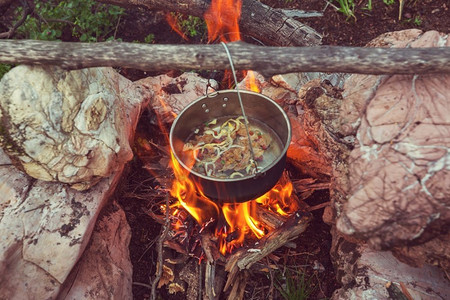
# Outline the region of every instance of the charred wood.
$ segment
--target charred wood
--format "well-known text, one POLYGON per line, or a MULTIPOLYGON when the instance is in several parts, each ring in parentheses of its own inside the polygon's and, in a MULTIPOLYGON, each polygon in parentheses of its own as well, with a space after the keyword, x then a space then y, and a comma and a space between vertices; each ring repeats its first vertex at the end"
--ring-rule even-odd
MULTIPOLYGON (((266 76, 277 74, 296 72, 329 72, 375 74, 413 74, 436 73, 450 73, 450 47, 424 48, 369 48, 325 46, 319 47, 266 47, 251 45, 240 41, 227 44, 237 70, 255 70, 266 76)), ((130 68, 143 70, 164 71, 175 69, 217 70, 230 68, 228 57, 222 45, 155 45, 114 42, 97 43, 93 44, 56 42, 28 40, 0 40, 0 63, 18 64, 57 65, 67 69, 74 69, 105 66, 130 68)))

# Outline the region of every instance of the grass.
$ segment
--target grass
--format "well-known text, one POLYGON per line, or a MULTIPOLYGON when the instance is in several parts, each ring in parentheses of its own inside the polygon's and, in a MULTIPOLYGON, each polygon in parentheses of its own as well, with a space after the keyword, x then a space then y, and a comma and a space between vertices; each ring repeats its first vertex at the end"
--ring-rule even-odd
POLYGON ((284 271, 276 275, 275 282, 275 286, 281 295, 285 300, 307 300, 315 291, 317 287, 313 283, 313 275, 307 275, 305 271, 301 269, 293 270, 286 268, 285 267, 284 271))
POLYGON ((350 18, 354 18, 355 22, 356 21, 356 17, 354 13, 355 9, 355 2, 352 0, 335 0, 339 5, 337 8, 339 12, 343 13, 347 18, 347 20, 350 18))

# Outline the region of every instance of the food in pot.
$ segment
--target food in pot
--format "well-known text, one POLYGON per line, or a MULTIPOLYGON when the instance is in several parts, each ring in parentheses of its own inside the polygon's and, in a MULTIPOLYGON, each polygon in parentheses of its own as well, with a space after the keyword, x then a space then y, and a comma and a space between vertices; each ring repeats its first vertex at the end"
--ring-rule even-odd
POLYGON ((280 148, 281 142, 272 130, 260 122, 250 119, 248 125, 248 134, 245 126, 243 116, 216 119, 206 122, 202 128, 197 128, 184 145, 183 150, 189 156, 194 159, 192 170, 204 175, 221 178, 236 178, 254 174, 275 160, 280 153, 280 148), (248 137, 250 137, 254 155, 252 158, 248 137))

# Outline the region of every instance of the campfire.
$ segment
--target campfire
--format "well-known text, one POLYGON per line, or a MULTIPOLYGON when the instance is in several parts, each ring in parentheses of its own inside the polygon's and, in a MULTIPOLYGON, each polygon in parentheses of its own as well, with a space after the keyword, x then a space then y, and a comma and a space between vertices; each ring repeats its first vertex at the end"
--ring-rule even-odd
MULTIPOLYGON (((160 190, 168 190, 168 195, 164 201, 154 203, 148 213, 154 220, 166 226, 165 234, 161 234, 161 243, 163 247, 162 274, 158 284, 159 289, 166 285, 170 293, 188 292, 185 283, 175 275, 183 272, 183 268, 190 260, 195 265, 204 265, 204 283, 196 293, 202 293, 202 289, 211 300, 223 290, 229 292, 229 299, 241 299, 246 284, 245 275, 247 271, 267 257, 276 261, 278 257, 272 253, 296 238, 305 231, 311 218, 307 205, 298 198, 288 172, 284 171, 278 183, 268 192, 262 196, 240 203, 220 203, 205 196, 189 177, 189 173, 182 167, 170 152, 170 170, 160 169, 163 174, 155 174, 160 180, 160 190), (211 284, 218 281, 223 283, 218 285, 211 284), (180 265, 180 258, 185 264, 180 265), (165 181, 161 178, 172 178, 165 181)), ((194 272, 203 272, 198 267, 194 272)), ((203 277, 196 273, 195 278, 203 277)))
MULTIPOLYGON (((251 267, 265 257, 276 257, 272 253, 296 237, 305 230, 311 218, 306 204, 298 199, 287 171, 283 171, 280 179, 269 191, 261 196, 237 201, 223 201, 206 196, 200 185, 191 178, 190 170, 182 167, 172 152, 167 152, 166 157, 171 169, 162 168, 153 175, 157 178, 170 178, 166 180, 160 180, 161 190, 167 191, 168 195, 164 202, 155 203, 148 213, 157 221, 166 227, 165 234, 161 235, 161 243, 164 247, 164 257, 174 257, 166 251, 173 251, 182 257, 193 259, 198 263, 205 262, 206 266, 204 285, 205 292, 211 300, 222 288, 209 284, 217 280, 217 275, 227 271, 230 275, 226 278, 225 274, 221 276, 226 291, 231 289, 229 299, 235 299, 244 290, 245 282, 241 277, 251 267)), ((178 266, 170 260, 162 260, 162 276, 159 281, 159 288, 166 284, 171 292, 186 291, 180 285, 182 280, 176 278, 178 266)), ((165 143, 169 144, 167 130, 162 121, 158 121, 165 136, 165 143)), ((141 158, 145 162, 145 147, 141 147, 141 158)), ((141 144, 149 143, 146 139, 140 138, 141 144)), ((156 172, 150 166, 145 167, 156 172)))
MULTIPOLYGON (((171 168, 169 176, 155 173, 155 177, 168 177, 172 179, 161 182, 162 189, 169 191, 165 201, 154 205, 148 213, 157 221, 164 225, 165 229, 159 240, 164 247, 162 256, 171 257, 175 255, 167 253, 168 248, 183 257, 193 259, 198 263, 205 262, 204 288, 208 299, 216 299, 222 288, 229 291, 229 299, 241 298, 244 290, 246 270, 265 257, 271 256, 273 252, 295 238, 305 230, 311 218, 307 205, 297 197, 287 171, 283 171, 281 177, 269 191, 254 198, 221 201, 220 194, 216 200, 208 197, 202 185, 192 179, 191 172, 192 165, 188 168, 182 166, 172 150, 166 156, 171 168), (222 280, 222 286, 216 285, 219 276, 222 280)), ((238 24, 241 1, 226 0, 228 1, 213 1, 205 16, 208 27, 209 43, 218 40, 224 42, 241 40, 238 24)), ((181 272, 171 259, 161 259, 159 269, 158 288, 166 284, 170 292, 184 291, 185 287, 176 275, 181 272)), ((259 92, 259 88, 251 71, 248 71, 245 84, 247 90, 259 92)), ((167 19, 174 30, 179 33, 172 15, 168 15, 167 19)), ((169 136, 163 122, 159 121, 160 127, 168 142, 169 136)), ((223 78, 232 78, 228 72, 223 78)), ((290 140, 290 133, 287 142, 287 147, 290 140)))

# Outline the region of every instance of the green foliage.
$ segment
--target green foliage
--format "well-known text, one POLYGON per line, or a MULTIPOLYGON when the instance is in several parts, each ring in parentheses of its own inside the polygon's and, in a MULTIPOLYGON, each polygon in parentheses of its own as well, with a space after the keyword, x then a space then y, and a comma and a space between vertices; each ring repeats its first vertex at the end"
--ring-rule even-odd
POLYGON ((373 7, 372 6, 372 1, 370 0, 368 0, 368 2, 365 8, 363 8, 368 10, 371 11, 373 7))
POLYGON ((150 43, 154 43, 155 35, 152 33, 148 34, 144 39, 144 42, 147 43, 152 44, 150 43))
POLYGON ((339 4, 338 11, 344 14, 347 18, 348 20, 351 16, 352 17, 356 20, 356 18, 354 14, 355 6, 355 4, 353 0, 336 0, 339 4))
MULTIPOLYGON (((124 14, 124 9, 111 5, 101 4, 93 0, 67 0, 63 1, 51 0, 35 0, 36 14, 29 15, 26 21, 19 29, 19 33, 21 38, 45 40, 59 40, 64 32, 68 30, 72 36, 82 42, 93 42, 109 40, 114 38, 113 34, 119 20, 120 16, 124 14)), ((22 8, 18 8, 17 15, 20 15, 22 8)))
POLYGON ((198 17, 187 15, 187 16, 180 13, 171 13, 173 17, 176 21, 176 23, 179 29, 187 36, 191 37, 195 37, 206 32, 206 24, 203 19, 202 19, 198 17))
POLYGON ((395 3, 395 0, 383 0, 383 3, 387 5, 391 5, 395 3))
POLYGON ((0 64, 0 80, 12 67, 12 65, 6 64, 0 64))
POLYGON ((303 270, 294 271, 287 269, 282 273, 278 275, 275 281, 275 286, 285 300, 304 300, 309 299, 310 295, 315 291, 316 287, 312 283, 312 276, 308 278, 303 270))
POLYGON ((416 16, 414 19, 413 23, 417 26, 420 26, 422 23, 422 18, 421 20, 420 16, 416 16))

